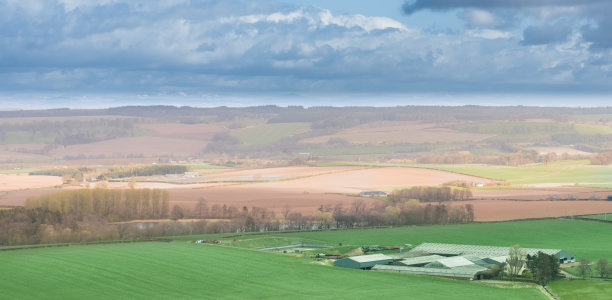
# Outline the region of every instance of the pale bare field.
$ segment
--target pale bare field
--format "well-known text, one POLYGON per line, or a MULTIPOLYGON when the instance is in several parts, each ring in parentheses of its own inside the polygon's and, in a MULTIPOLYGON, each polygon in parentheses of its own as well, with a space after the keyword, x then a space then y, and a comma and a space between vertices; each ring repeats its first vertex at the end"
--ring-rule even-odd
POLYGON ((131 155, 142 155, 146 156, 165 155, 188 155, 201 153, 207 144, 207 141, 194 139, 194 140, 163 137, 151 137, 144 136, 140 137, 121 138, 86 144, 70 145, 66 147, 60 147, 51 151, 52 157, 76 156, 80 155, 89 156, 93 156, 104 155, 109 156, 118 155, 122 156, 131 155))
POLYGON ((220 124, 192 124, 170 123, 156 123, 154 124, 138 124, 137 127, 148 130, 153 131, 157 136, 177 138, 211 140, 217 133, 228 132, 228 128, 220 124))
POLYGON ((458 202, 465 204, 469 203, 474 205, 475 217, 475 221, 499 221, 534 218, 546 218, 566 216, 590 214, 595 214, 607 212, 612 212, 612 201, 516 201, 494 200, 478 200, 472 201, 458 202))
POLYGON ((288 167, 261 168, 237 169, 228 169, 206 170, 202 170, 201 172, 206 178, 211 180, 220 179, 227 179, 245 177, 251 177, 256 180, 273 179, 288 179, 313 176, 363 169, 363 167, 342 166, 326 167, 294 166, 288 167))
POLYGON ((386 168, 367 168, 355 169, 308 177, 293 180, 289 180, 250 184, 236 187, 237 188, 260 189, 286 191, 304 193, 343 193, 352 194, 370 190, 385 190, 389 191, 399 187, 417 186, 426 185, 438 185, 452 181, 482 182, 486 184, 492 180, 472 176, 437 170, 416 168, 388 167, 386 168))
POLYGON ((21 174, 0 174, 0 191, 12 191, 28 189, 33 189, 51 187, 61 185, 62 181, 61 177, 53 176, 44 176, 21 174))
POLYGON ((385 122, 373 122, 350 128, 341 131, 335 134, 310 138, 302 140, 302 142, 309 143, 324 143, 333 138, 341 138, 353 144, 383 144, 406 143, 424 143, 447 142, 478 141, 491 137, 491 135, 461 132, 446 128, 436 127, 440 125, 406 121, 387 121, 385 122))

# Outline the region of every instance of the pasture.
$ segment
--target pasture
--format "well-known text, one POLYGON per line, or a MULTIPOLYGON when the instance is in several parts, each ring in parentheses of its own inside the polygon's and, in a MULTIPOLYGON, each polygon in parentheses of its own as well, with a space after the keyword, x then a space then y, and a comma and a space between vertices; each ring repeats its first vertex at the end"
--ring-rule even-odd
POLYGON ((310 123, 304 122, 298 122, 294 123, 276 123, 260 125, 233 130, 231 134, 243 142, 249 144, 255 144, 255 145, 272 143, 281 140, 282 138, 307 131, 310 127, 310 123))
POLYGON ((483 140, 491 136, 487 134, 461 132, 452 129, 440 127, 434 124, 424 123, 409 121, 379 121, 364 124, 342 130, 334 134, 309 138, 302 141, 305 143, 325 143, 331 139, 342 139, 352 144, 385 144, 408 143, 435 143, 442 142, 447 143, 473 141, 478 141, 483 140))
POLYGON ((608 166, 597 166, 587 165, 589 161, 561 161, 556 163, 544 164, 537 164, 518 167, 514 167, 474 165, 436 165, 422 166, 432 168, 498 180, 502 180, 514 185, 523 184, 556 183, 612 183, 612 169, 608 166))
POLYGON ((0 273, 0 287, 3 297, 25 299, 179 299, 243 299, 247 298, 270 299, 354 299, 395 298, 409 295, 414 298, 457 299, 491 298, 500 299, 547 299, 535 288, 499 288, 479 283, 409 275, 336 268, 321 265, 309 259, 237 248, 179 242, 149 242, 143 243, 77 246, 0 252, 0 264, 5 271, 0 273))
POLYGON ((608 281, 592 280, 561 280, 550 283, 550 287, 556 295, 565 300, 574 300, 587 299, 591 300, 604 299, 610 299, 610 295, 612 295, 612 282, 608 281))

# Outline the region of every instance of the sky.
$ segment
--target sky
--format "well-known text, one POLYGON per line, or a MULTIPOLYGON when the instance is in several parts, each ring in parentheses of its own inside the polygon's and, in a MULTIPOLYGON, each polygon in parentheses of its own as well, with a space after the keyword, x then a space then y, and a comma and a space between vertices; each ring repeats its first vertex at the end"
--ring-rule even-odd
POLYGON ((349 0, 45 0, 0 0, 0 110, 58 107, 100 107, 159 104, 200 106, 295 105, 368 105, 379 106, 424 104, 447 105, 467 105, 612 106, 612 9, 612 0, 387 0, 383 1, 349 0))

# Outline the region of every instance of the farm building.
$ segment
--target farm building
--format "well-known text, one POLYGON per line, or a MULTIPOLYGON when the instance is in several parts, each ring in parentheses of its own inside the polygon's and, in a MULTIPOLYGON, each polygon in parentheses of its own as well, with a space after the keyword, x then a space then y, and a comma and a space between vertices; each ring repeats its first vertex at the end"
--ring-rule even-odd
MULTIPOLYGON (((510 247, 487 246, 473 245, 445 244, 439 243, 424 243, 414 248, 409 252, 419 252, 444 256, 473 256, 481 258, 497 258, 507 256, 510 247)), ((575 255, 566 251, 558 249, 521 248, 529 255, 534 255, 540 252, 550 255, 555 255, 560 263, 567 263, 576 261, 575 255)))
POLYGON ((488 270, 487 268, 476 265, 472 265, 453 268, 448 269, 436 268, 411 267, 409 266, 383 265, 377 265, 372 268, 372 270, 401 273, 420 275, 425 275, 443 277, 462 279, 480 279, 482 274, 488 270))
POLYGON ((393 262, 393 258, 383 254, 374 254, 372 255, 366 255, 349 257, 338 260, 334 262, 334 266, 339 267, 358 269, 370 269, 376 265, 384 265, 389 264, 393 262))
POLYGON ((454 257, 448 257, 442 258, 427 264, 423 267, 430 268, 437 268, 448 269, 466 266, 471 266, 475 264, 466 258, 461 256, 456 256, 454 257))
POLYGON ((425 265, 440 259, 444 258, 443 256, 435 255, 428 255, 426 256, 422 256, 407 258, 401 260, 396 262, 395 265, 421 267, 425 266, 425 265))
POLYGON ((362 191, 364 192, 360 192, 359 195, 361 197, 386 197, 389 195, 385 192, 381 191, 362 191))

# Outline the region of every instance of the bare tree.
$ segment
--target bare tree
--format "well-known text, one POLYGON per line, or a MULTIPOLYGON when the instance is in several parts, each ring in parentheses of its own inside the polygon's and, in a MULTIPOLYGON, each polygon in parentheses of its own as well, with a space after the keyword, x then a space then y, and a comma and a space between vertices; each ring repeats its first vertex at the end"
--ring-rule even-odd
POLYGON ((599 268, 600 275, 603 279, 605 277, 608 275, 607 272, 608 260, 604 258, 602 258, 597 262, 598 270, 599 268))
POLYGON ((511 278, 515 278, 517 276, 524 266, 526 261, 526 253, 518 244, 513 246, 509 250, 508 256, 506 260, 508 267, 508 274, 511 278))
POLYGON ((580 262, 579 267, 580 274, 584 277, 588 277, 590 276, 592 271, 591 262, 590 260, 585 258, 581 258, 580 262))

